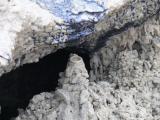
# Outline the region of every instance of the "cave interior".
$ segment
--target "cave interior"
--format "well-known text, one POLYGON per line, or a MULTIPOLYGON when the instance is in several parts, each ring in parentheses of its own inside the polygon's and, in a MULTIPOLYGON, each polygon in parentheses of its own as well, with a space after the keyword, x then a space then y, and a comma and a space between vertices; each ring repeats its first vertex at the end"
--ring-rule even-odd
POLYGON ((36 63, 26 64, 10 72, 5 74, 0 77, 0 101, 1 111, 0 120, 9 120, 14 117, 18 116, 18 109, 25 109, 28 105, 30 100, 33 96, 42 92, 47 92, 54 91, 58 86, 59 73, 64 71, 66 67, 68 59, 70 54, 73 53, 77 54, 83 58, 85 64, 88 71, 90 70, 89 52, 88 51, 81 48, 74 48, 69 47, 71 48, 67 48, 61 49, 59 50, 54 53, 50 54, 45 57, 41 59, 36 63))

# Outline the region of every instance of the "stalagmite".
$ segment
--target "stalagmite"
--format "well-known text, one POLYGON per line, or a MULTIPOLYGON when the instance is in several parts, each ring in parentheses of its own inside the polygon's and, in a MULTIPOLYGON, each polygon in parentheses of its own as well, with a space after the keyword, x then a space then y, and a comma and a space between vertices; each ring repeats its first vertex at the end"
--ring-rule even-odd
MULTIPOLYGON (((71 50, 69 59, 65 70, 59 73, 58 86, 55 91, 43 92, 33 96, 28 105, 25 109, 18 109, 19 113, 14 120, 160 120, 160 114, 160 41, 160 0, 83 0, 54 0, 24 0, 23 2, 20 0, 1 0, 0 5, 0 76, 24 65, 35 62, 39 62, 39 59, 49 54, 54 53, 61 48, 66 49, 74 47, 78 50, 81 48, 81 52, 86 52, 90 58, 87 58, 90 63, 90 69, 85 70, 88 65, 84 64, 82 56, 76 54, 75 50, 71 50)), ((3 106, 1 104, 3 114, 3 106)))

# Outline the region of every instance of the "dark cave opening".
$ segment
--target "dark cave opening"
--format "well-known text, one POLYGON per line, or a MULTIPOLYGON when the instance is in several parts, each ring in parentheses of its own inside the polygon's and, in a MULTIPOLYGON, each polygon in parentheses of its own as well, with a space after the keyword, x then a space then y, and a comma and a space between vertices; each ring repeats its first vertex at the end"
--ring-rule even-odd
POLYGON ((0 79, 0 104, 2 108, 2 112, 0 116, 0 120, 9 120, 13 117, 17 117, 18 113, 17 109, 20 108, 25 109, 28 105, 30 100, 33 96, 42 92, 45 92, 54 91, 58 84, 59 73, 64 71, 66 67, 66 66, 70 53, 75 53, 81 56, 83 59, 85 63, 87 69, 89 72, 90 68, 89 54, 86 50, 79 48, 63 48, 65 49, 58 50, 58 51, 47 56, 42 59, 37 63, 27 64, 20 67, 8 73, 3 75, 0 79))

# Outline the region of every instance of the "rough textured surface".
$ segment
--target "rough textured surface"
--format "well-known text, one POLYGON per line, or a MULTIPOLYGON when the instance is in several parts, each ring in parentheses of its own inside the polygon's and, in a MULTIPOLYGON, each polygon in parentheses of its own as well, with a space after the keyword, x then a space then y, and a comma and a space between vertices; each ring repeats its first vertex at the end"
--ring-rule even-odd
POLYGON ((21 115, 16 119, 18 120, 22 119, 27 120, 32 120, 37 119, 41 120, 45 119, 52 120, 50 119, 67 120, 81 119, 86 120, 88 116, 87 113, 86 115, 89 106, 88 99, 89 96, 88 89, 89 80, 87 79, 89 76, 86 69, 84 64, 82 58, 76 55, 71 55, 70 59, 67 66, 66 70, 64 73, 60 73, 61 79, 59 79, 60 87, 53 93, 43 93, 40 95, 35 96, 31 101, 31 103, 28 108, 28 109, 25 113, 21 113, 21 115))
POLYGON ((106 46, 102 48, 95 52, 91 60, 91 65, 93 69, 93 76, 97 76, 96 77, 91 79, 95 80, 99 80, 99 79, 103 80, 103 76, 107 76, 105 75, 108 74, 108 69, 112 64, 113 60, 115 59, 117 54, 119 54, 119 52, 127 50, 137 50, 138 54, 140 59, 142 59, 153 62, 155 56, 160 53, 156 50, 159 48, 160 24, 160 20, 159 16, 160 14, 158 11, 157 14, 153 16, 145 22, 139 26, 131 27, 121 33, 107 38, 105 45, 106 46))
MULTIPOLYGON (((0 47, 0 75, 22 65, 26 63, 37 62, 41 58, 52 52, 54 52, 58 49, 68 46, 74 46, 85 47, 90 50, 94 50, 98 47, 104 45, 106 39, 101 39, 101 37, 105 36, 109 36, 116 31, 114 30, 121 32, 123 28, 128 28, 128 23, 134 23, 129 25, 133 26, 144 22, 143 21, 157 12, 159 8, 159 0, 148 1, 138 0, 124 0, 124 6, 118 6, 113 4, 112 0, 108 6, 111 10, 105 17, 103 20, 94 25, 91 25, 95 32, 85 37, 80 37, 80 39, 70 43, 62 43, 69 39, 67 34, 71 31, 65 31, 68 29, 65 27, 61 27, 58 25, 63 25, 64 21, 60 18, 52 14, 47 10, 42 8, 37 4, 28 0, 24 0, 23 4, 20 0, 9 0, 11 1, 2 0, 0 3, 1 17, 2 15, 0 25, 2 30, 1 35, 0 42, 4 45, 0 47), (58 45, 52 43, 59 43, 58 45), (32 8, 34 8, 34 13, 32 9, 32 8), (36 14, 40 12, 42 14, 36 14)), ((77 27, 82 26, 78 25, 77 27)))
POLYGON ((75 40, 93 33, 95 30, 95 29, 94 25, 102 19, 104 18, 104 16, 116 8, 121 6, 129 0, 88 0, 64 0, 31 0, 33 1, 40 5, 43 8, 49 10, 52 14, 61 19, 65 22, 64 23, 59 25, 59 28, 63 29, 64 32, 65 30, 67 34, 67 38, 66 41, 68 41, 75 40))
POLYGON ((150 1, 146 0, 147 1, 141 0, 128 0, 127 3, 118 9, 114 9, 112 12, 107 15, 106 15, 105 19, 103 19, 98 23, 95 26, 96 31, 92 34, 86 37, 87 38, 82 38, 81 41, 85 41, 84 47, 87 46, 87 48, 95 51, 96 48, 96 50, 98 49, 105 46, 105 42, 107 41, 109 37, 114 36, 118 34, 123 32, 132 27, 140 26, 142 24, 157 13, 159 11, 160 7, 160 1, 158 0, 154 0, 150 1))
MULTIPOLYGON (((21 0, 1 0, 0 3, 0 16, 1 14, 0 23, 0 76, 4 73, 16 68, 26 63, 29 63, 36 62, 41 58, 52 52, 54 52, 59 49, 68 46, 72 46, 68 43, 62 43, 64 42, 72 39, 72 37, 70 39, 70 32, 74 34, 85 31, 89 30, 88 27, 90 27, 93 31, 95 27, 93 23, 91 22, 83 22, 78 24, 72 24, 73 29, 68 28, 65 24, 63 19, 55 14, 52 13, 48 10, 43 8, 38 4, 30 0, 24 0, 22 3, 21 0)), ((72 45, 79 45, 81 44, 80 40, 78 41, 72 42, 72 45)), ((108 9, 112 8, 113 10, 112 6, 116 6, 116 3, 115 5, 109 4, 108 9)), ((73 37, 74 40, 76 38, 74 37, 73 37)))
POLYGON ((90 77, 85 69, 84 64, 81 58, 76 55, 72 55, 68 64, 65 72, 60 74, 61 78, 59 81, 60 86, 55 92, 49 93, 42 93, 33 97, 28 107, 25 111, 21 111, 19 116, 15 119, 18 120, 74 120, 136 120, 143 120, 141 119, 150 120, 156 120, 160 119, 160 114, 159 116, 160 109, 159 102, 160 96, 159 92, 160 86, 159 82, 160 78, 159 72, 160 72, 159 62, 158 58, 154 60, 154 66, 151 71, 151 66, 149 61, 142 60, 139 58, 137 50, 132 51, 123 51, 119 53, 110 68, 109 73, 110 79, 104 79, 104 81, 92 82, 88 82, 90 81, 86 78, 90 77))
MULTIPOLYGON (((55 92, 44 93, 34 96, 26 110, 21 110, 16 120, 89 120, 159 120, 160 118, 159 111, 160 113, 160 39, 160 15, 159 11, 160 1, 158 0, 147 1, 141 0, 131 0, 124 6, 107 15, 102 21, 96 24, 96 32, 90 36, 80 39, 80 41, 85 43, 83 47, 88 47, 88 49, 95 50, 91 56, 91 69, 89 76, 86 70, 82 58, 76 55, 71 55, 65 73, 60 73, 61 79, 59 79, 59 86, 55 92)), ((25 59, 18 61, 17 67, 25 63, 28 63, 28 57, 25 59)), ((43 53, 39 47, 33 56, 35 56, 43 53)), ((16 58, 20 59, 22 54, 17 53, 16 58)), ((48 54, 53 51, 47 47, 44 49, 48 50, 48 54)), ((27 30, 32 35, 33 31, 27 30)), ((35 60, 33 57, 32 62, 35 60)), ((23 36, 26 34, 20 34, 23 36)), ((39 58, 39 56, 34 58, 39 58)))
POLYGON ((55 25, 55 21, 59 19, 56 18, 51 14, 47 11, 40 8, 39 6, 28 0, 24 0, 22 3, 21 0, 13 0, 9 1, 3 0, 1 1, 0 2, 0 12, 1 16, 0 21, 0 51, 0 75, 4 73, 5 72, 9 71, 17 66, 17 67, 27 62, 28 63, 37 61, 37 59, 44 55, 42 54, 46 54, 50 52, 53 47, 50 46, 50 47, 46 45, 40 46, 40 42, 36 44, 36 39, 34 39, 35 31, 39 33, 39 40, 41 40, 41 38, 45 37, 45 32, 49 31, 49 28, 51 32, 53 30, 52 29, 55 25), (44 52, 43 51, 42 53, 43 49, 47 49, 44 52), (44 27, 48 26, 46 29, 44 27), (34 8, 34 11, 31 9, 34 8), (36 14, 39 13, 41 14, 36 14))

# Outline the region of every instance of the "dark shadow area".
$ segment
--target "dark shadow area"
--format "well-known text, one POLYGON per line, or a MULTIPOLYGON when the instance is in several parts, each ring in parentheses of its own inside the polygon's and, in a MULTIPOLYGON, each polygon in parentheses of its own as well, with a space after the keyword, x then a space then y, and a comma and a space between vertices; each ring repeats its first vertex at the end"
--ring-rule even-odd
POLYGON ((136 40, 132 47, 133 50, 137 50, 139 56, 140 58, 140 54, 141 55, 143 50, 142 47, 141 43, 137 41, 136 40))
POLYGON ((89 55, 87 51, 81 49, 73 48, 66 48, 64 49, 58 50, 58 51, 45 57, 42 59, 37 63, 27 64, 23 66, 18 68, 15 70, 3 75, 0 79, 0 104, 2 108, 2 113, 0 116, 0 120, 10 120, 10 118, 15 117, 19 114, 18 113, 17 108, 21 108, 25 109, 28 105, 30 100, 33 96, 42 92, 45 92, 54 91, 55 89, 58 85, 59 72, 63 72, 65 70, 68 59, 70 53, 75 53, 79 55, 84 59, 86 66, 87 69, 90 70, 89 59, 89 55))

